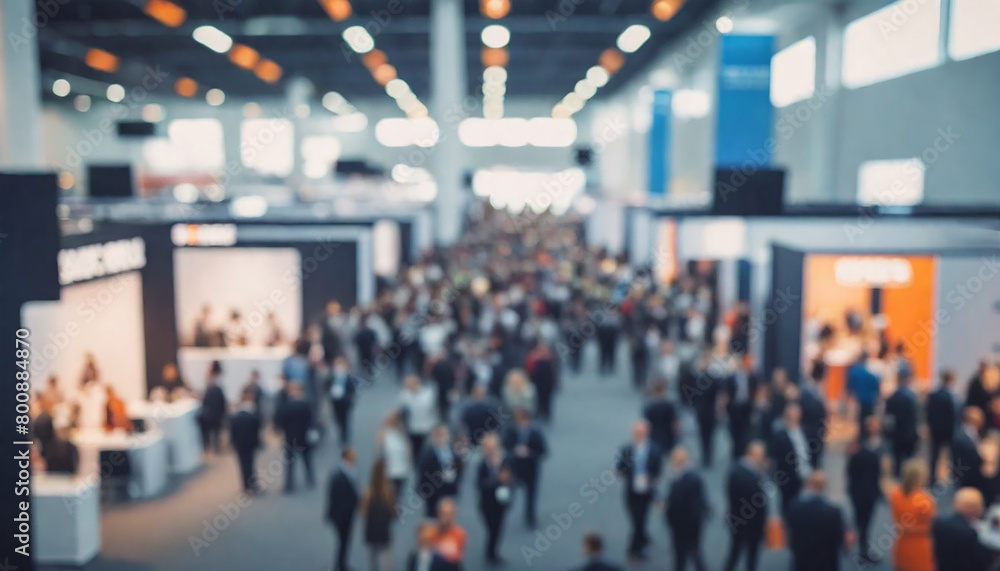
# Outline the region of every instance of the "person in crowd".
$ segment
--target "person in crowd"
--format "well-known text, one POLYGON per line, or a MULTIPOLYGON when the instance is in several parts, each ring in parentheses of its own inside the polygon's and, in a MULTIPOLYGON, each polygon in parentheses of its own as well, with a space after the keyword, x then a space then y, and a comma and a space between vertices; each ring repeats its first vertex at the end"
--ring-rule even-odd
POLYGON ((269 311, 266 316, 265 331, 265 346, 270 347, 277 347, 282 345, 285 341, 284 334, 280 324, 274 311, 269 311))
MULTIPOLYGON (((349 552, 353 524, 359 505, 360 497, 355 469, 356 452, 353 448, 346 446, 342 449, 340 465, 334 471, 329 480, 326 509, 326 519, 334 528, 337 538, 337 549, 334 555, 333 571, 348 571, 349 552)), ((305 401, 298 401, 305 405, 305 401)))
POLYGON ((536 411, 537 403, 537 397, 534 386, 530 383, 526 374, 522 369, 515 369, 508 372, 502 395, 504 404, 508 410, 524 409, 534 415, 536 411))
POLYGON ((680 357, 676 353, 674 342, 668 339, 660 341, 656 375, 666 381, 667 386, 678 387, 681 377, 681 369, 682 365, 680 357))
POLYGON ((858 360, 847 369, 847 388, 849 393, 858 404, 858 419, 859 433, 863 433, 865 418, 874 414, 880 392, 880 378, 869 369, 868 362, 869 356, 863 351, 858 360))
POLYGON ((881 423, 877 417, 871 415, 866 422, 866 432, 854 445, 847 462, 847 492, 853 508, 855 525, 858 533, 859 559, 865 563, 876 563, 878 558, 869 545, 869 532, 873 515, 879 501, 882 497, 881 482, 884 452, 881 441, 881 423))
POLYGON ((459 492, 461 477, 464 466, 463 458, 455 453, 449 428, 442 424, 433 429, 430 440, 420 453, 417 468, 416 493, 424 500, 426 516, 432 518, 436 516, 436 509, 442 499, 456 496, 459 492))
POLYGON ((284 443, 287 450, 288 459, 285 469, 285 479, 284 490, 286 494, 294 492, 295 484, 295 467, 299 459, 304 463, 307 487, 311 489, 314 485, 314 479, 312 463, 312 444, 309 433, 314 429, 314 417, 312 407, 305 399, 303 386, 296 383, 290 383, 288 390, 288 399, 281 409, 276 413, 281 423, 281 430, 284 436, 284 443))
POLYGON ((482 456, 477 472, 476 482, 479 493, 479 510, 486 526, 487 536, 485 554, 487 565, 499 565, 504 563, 503 559, 496 553, 506 512, 512 498, 513 487, 515 483, 511 463, 500 444, 498 437, 493 433, 489 433, 481 440, 482 456))
POLYGON ((732 447, 732 458, 736 459, 742 456, 744 448, 749 441, 751 424, 752 400, 759 382, 759 377, 751 371, 748 365, 748 359, 744 359, 741 364, 727 380, 725 389, 726 403, 726 410, 732 447))
POLYGON ((87 352, 85 355, 85 361, 82 373, 80 379, 80 385, 81 389, 85 387, 90 383, 100 381, 100 375, 96 363, 96 359, 93 353, 87 352))
POLYGON ((179 376, 176 364, 172 362, 163 366, 162 373, 162 378, 160 387, 163 389, 166 402, 174 402, 190 394, 189 390, 183 379, 179 376))
POLYGON ((387 475, 394 487, 394 497, 401 499, 404 485, 412 473, 413 457, 410 448, 410 442, 405 433, 400 413, 396 410, 392 410, 387 414, 381 431, 378 437, 379 449, 385 459, 387 475))
POLYGON ((106 414, 105 431, 122 430, 128 432, 132 432, 134 428, 133 423, 127 412, 127 408, 124 401, 119 397, 114 389, 111 385, 106 385, 106 414))
MULTIPOLYGON (((640 328, 631 335, 629 340, 630 348, 630 358, 632 370, 633 384, 637 390, 641 390, 645 388, 649 372, 649 366, 651 358, 651 353, 649 341, 647 338, 647 331, 640 328)), ((655 326, 651 326, 647 329, 654 334, 657 332, 655 326)))
POLYGON ((221 434, 223 422, 228 412, 227 400, 223 391, 219 384, 222 373, 221 362, 213 361, 210 367, 206 381, 206 388, 202 398, 202 405, 199 417, 201 426, 203 449, 207 452, 211 447, 217 455, 221 449, 221 434))
POLYGON ((419 524, 417 528, 417 541, 418 547, 416 551, 410 554, 406 567, 406 571, 459 571, 459 567, 446 559, 437 551, 436 546, 438 535, 438 529, 434 522, 427 521, 419 524))
POLYGON ((821 465, 825 444, 827 421, 827 410, 825 401, 819 390, 817 378, 806 377, 801 384, 798 400, 801 412, 801 421, 802 429, 809 443, 810 463, 813 469, 819 469, 821 465))
POLYGON ((50 406, 57 406, 65 402, 65 395, 60 385, 59 378, 55 375, 50 375, 47 380, 44 392, 47 401, 50 406))
POLYGON ((839 571, 841 553, 852 546, 853 536, 846 526, 841 509, 822 496, 826 489, 826 475, 818 470, 809 474, 805 487, 805 492, 786 509, 785 522, 792 559, 792 571, 839 571))
POLYGON ((704 571, 706 567, 701 552, 701 539, 703 526, 710 512, 704 480, 693 468, 687 450, 682 447, 676 447, 671 455, 671 467, 674 473, 672 482, 669 487, 666 498, 665 519, 671 534, 674 554, 674 570, 685 571, 689 558, 698 571, 704 571))
POLYGON ((934 560, 937 571, 964 571, 989 569, 992 562, 992 555, 980 542, 974 523, 981 518, 984 512, 984 501, 979 491, 973 488, 961 487, 955 494, 953 502, 954 513, 947 516, 939 516, 933 521, 931 530, 934 560))
POLYGON ((330 300, 326 306, 326 315, 321 324, 321 343, 325 361, 332 364, 335 358, 344 354, 341 332, 344 324, 344 317, 342 313, 340 303, 335 300, 330 300))
POLYGON ((249 392, 253 398, 253 404, 254 410, 258 417, 263 418, 263 408, 264 392, 260 382, 260 371, 257 369, 253 369, 247 382, 240 393, 249 392))
POLYGON ((283 424, 280 415, 282 411, 286 410, 286 405, 290 399, 290 390, 291 382, 284 373, 280 373, 278 379, 279 383, 279 387, 274 396, 273 409, 271 421, 272 427, 276 432, 280 432, 283 424))
POLYGON ((508 426, 503 436, 503 446, 511 459, 511 464, 519 486, 524 486, 525 502, 524 522, 530 529, 536 526, 536 504, 538 484, 541 471, 541 463, 549 451, 546 437, 533 421, 531 413, 527 409, 519 408, 514 410, 514 423, 508 426))
POLYGON ((351 418, 361 380, 350 372, 349 364, 347 358, 342 355, 334 359, 333 370, 329 380, 328 392, 332 411, 340 442, 344 445, 351 443, 351 418))
POLYGON ((428 435, 439 422, 438 418, 435 393, 433 388, 422 383, 418 375, 408 375, 399 399, 399 405, 406 422, 407 430, 411 445, 410 449, 414 459, 414 464, 418 462, 428 435))
POLYGON ((357 353, 359 366, 363 370, 367 370, 374 364, 378 351, 378 337, 376 332, 371 326, 371 315, 365 312, 361 317, 353 339, 357 353))
POLYGON ((282 363, 282 372, 290 383, 298 384, 307 390, 305 394, 310 394, 307 386, 310 382, 311 374, 311 367, 309 357, 308 357, 311 345, 308 339, 303 337, 296 340, 293 354, 286 357, 282 363))
POLYGON ((463 408, 459 416, 461 425, 471 446, 479 446, 483 438, 488 434, 499 432, 502 427, 503 421, 501 406, 497 401, 488 395, 485 384, 479 383, 472 388, 469 400, 463 408))
POLYGON ((236 410, 232 415, 229 422, 231 443, 236 453, 241 476, 242 490, 251 495, 259 492, 254 472, 254 463, 256 452, 261 446, 261 419, 255 405, 255 396, 252 390, 244 390, 236 410))
POLYGON ((935 570, 932 548, 931 527, 936 511, 936 505, 933 497, 923 488, 928 480, 926 464, 917 458, 906 461, 901 471, 902 475, 900 483, 889 492, 889 500, 894 528, 899 530, 893 553, 893 565, 897 571, 931 571, 935 570))
POLYGON ((657 444, 662 454, 669 454, 673 449, 679 439, 680 429, 680 422, 676 404, 668 398, 668 388, 666 380, 658 380, 651 385, 650 392, 650 398, 643 409, 643 418, 648 422, 651 440, 657 444))
POLYGON ((657 484, 662 471, 663 458, 660 446, 650 438, 650 423, 645 420, 636 420, 632 426, 631 442, 621 448, 617 456, 615 470, 618 475, 624 482, 624 500, 630 523, 630 538, 628 544, 627 555, 630 561, 637 562, 644 558, 644 553, 650 541, 647 531, 648 514, 655 496, 657 484))
POLYGON ((396 518, 396 503, 397 499, 395 488, 387 472, 387 462, 384 457, 377 459, 372 468, 368 487, 362 496, 360 507, 360 511, 364 524, 364 543, 369 548, 370 568, 374 571, 392 571, 392 525, 396 518))
POLYGON ((616 356, 618 341, 620 330, 620 317, 614 309, 606 309, 604 317, 597 322, 596 335, 599 352, 599 370, 602 375, 614 375, 616 368, 616 356))
POLYGON ((946 370, 940 374, 941 382, 939 388, 928 395, 926 403, 926 416, 927 432, 930 438, 929 461, 929 472, 932 484, 937 484, 937 466, 942 450, 947 450, 951 453, 951 443, 958 421, 957 409, 958 403, 954 393, 956 375, 953 370, 946 370))
POLYGON ((764 486, 765 472, 767 459, 765 444, 760 441, 751 441, 747 445, 740 461, 734 463, 729 473, 727 482, 728 508, 725 519, 731 538, 730 550, 724 567, 725 571, 734 571, 741 554, 745 553, 746 571, 756 571, 758 561, 758 551, 763 541, 767 519, 767 496, 764 486))
POLYGON ((754 397, 751 410, 751 420, 749 432, 749 440, 759 440, 765 443, 769 443, 773 436, 775 425, 781 417, 782 410, 778 410, 772 399, 772 389, 770 383, 760 382, 757 387, 754 397))
POLYGON ((557 370, 554 357, 548 342, 543 339, 539 341, 527 359, 526 368, 532 385, 537 395, 537 412, 539 421, 548 424, 552 421, 553 403, 553 398, 558 386, 557 370))
POLYGON ((223 335, 224 342, 226 347, 245 347, 249 342, 246 325, 244 324, 242 316, 238 309, 233 309, 230 313, 229 320, 224 328, 223 335))
POLYGON ((79 466, 79 451, 70 438, 71 425, 67 422, 57 421, 54 427, 54 436, 45 449, 43 456, 46 472, 52 474, 58 474, 73 475, 77 474, 79 466))
POLYGON ((196 347, 208 347, 218 345, 217 338, 217 331, 213 323, 211 306, 207 304, 202 307, 200 315, 196 320, 193 335, 193 345, 196 347))
POLYGON ((456 505, 453 497, 445 497, 440 499, 436 507, 437 533, 435 544, 436 549, 447 561, 460 567, 464 559, 467 540, 467 531, 456 523, 456 505))
POLYGON ((456 395, 457 379, 455 362, 449 358, 449 354, 443 349, 431 355, 430 368, 430 375, 435 387, 437 409, 439 418, 446 422, 450 417, 451 399, 456 395))
POLYGON ((705 351, 692 373, 692 378, 682 392, 682 398, 695 410, 703 467, 708 468, 712 466, 714 451, 714 436, 718 421, 719 399, 720 390, 724 380, 717 371, 713 371, 710 365, 711 357, 709 353, 705 351))
POLYGON ((801 410, 798 403, 786 403, 783 419, 784 425, 782 429, 775 433, 769 446, 769 455, 772 461, 773 479, 780 490, 782 514, 786 516, 791 503, 795 500, 812 471, 811 458, 809 450, 809 444, 801 425, 801 410))
POLYGON ((606 561, 603 556, 603 539, 597 532, 587 532, 583 537, 583 554, 586 560, 585 564, 575 571, 621 571, 621 568, 606 561))
POLYGON ((901 371, 898 375, 898 388, 885 402, 885 421, 888 426, 888 436, 891 447, 894 465, 893 472, 896 477, 900 477, 902 466, 906 461, 914 455, 919 438, 918 429, 919 405, 915 394, 910 387, 910 379, 907 372, 901 371))
POLYGON ((38 443, 39 450, 44 458, 46 446, 55 438, 55 433, 53 413, 53 405, 49 398, 49 393, 46 391, 35 396, 33 405, 30 410, 37 413, 31 420, 31 431, 32 439, 38 443))
POLYGON ((967 406, 963 412, 963 422, 955 432, 952 439, 951 451, 952 455, 952 479, 958 488, 975 486, 978 482, 979 475, 982 467, 982 459, 978 449, 981 438, 980 434, 984 421, 984 414, 981 409, 975 406, 967 406))

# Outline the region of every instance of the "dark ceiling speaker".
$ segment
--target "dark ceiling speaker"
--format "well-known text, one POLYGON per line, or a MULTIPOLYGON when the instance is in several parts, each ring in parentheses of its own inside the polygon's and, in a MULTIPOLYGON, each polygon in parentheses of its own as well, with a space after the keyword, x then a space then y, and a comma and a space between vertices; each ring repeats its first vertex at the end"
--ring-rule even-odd
POLYGON ((588 166, 592 163, 593 157, 593 152, 591 148, 587 147, 579 147, 575 149, 575 159, 576 163, 580 166, 588 166))
POLYGON ((785 170, 757 168, 753 170, 720 168, 716 170, 713 202, 711 212, 716 215, 749 216, 780 216, 783 212, 783 200, 785 181, 785 170))

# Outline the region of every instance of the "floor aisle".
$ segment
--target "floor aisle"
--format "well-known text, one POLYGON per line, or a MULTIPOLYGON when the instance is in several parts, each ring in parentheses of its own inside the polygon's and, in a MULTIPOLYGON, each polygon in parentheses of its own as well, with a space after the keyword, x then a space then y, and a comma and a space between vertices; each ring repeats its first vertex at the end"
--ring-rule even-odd
MULTIPOLYGON (((177 491, 161 500, 111 508, 102 520, 103 554, 85 568, 92 570, 146 569, 215 571, 265 569, 320 571, 330 568, 333 549, 333 531, 322 521, 326 477, 335 462, 335 446, 327 439, 316 456, 320 485, 289 496, 282 495, 280 475, 268 484, 268 492, 235 511, 237 467, 231 455, 211 460, 203 471, 179 484, 177 491), (192 536, 205 541, 196 551, 192 536)), ((591 364, 580 377, 566 377, 564 389, 557 398, 555 424, 547 431, 552 452, 544 466, 538 510, 539 533, 524 527, 520 502, 509 513, 501 550, 510 570, 562 570, 580 564, 580 539, 585 530, 599 530, 605 537, 609 557, 623 562, 628 532, 619 482, 606 487, 617 448, 627 441, 631 420, 637 416, 641 400, 626 381, 624 361, 619 359, 619 378, 600 379, 591 364), (583 512, 578 518, 565 517, 574 501, 581 504, 583 512), (556 540, 538 540, 547 529, 556 540), (561 520, 566 530, 549 527, 561 520)), ((722 515, 725 505, 723 480, 729 452, 728 437, 721 428, 717 433, 716 466, 706 474, 714 515, 707 527, 703 549, 709 569, 721 569, 729 544, 722 515)), ((373 458, 372 441, 385 411, 394 404, 398 386, 383 380, 363 390, 354 416, 361 478, 365 478, 373 458)), ((458 520, 470 532, 465 569, 475 571, 483 568, 484 529, 477 512, 471 472, 467 470, 458 520)), ((650 560, 641 569, 658 570, 672 568, 671 549, 660 509, 652 514, 650 525, 653 542, 650 560)), ((396 528, 395 569, 402 569, 406 555, 414 544, 413 531, 420 515, 406 515, 396 528)), ((834 446, 826 461, 834 497, 842 498, 843 453, 834 446)), ((368 558, 356 525, 352 558, 353 569, 368 570, 368 558)), ((763 552, 760 569, 787 569, 788 559, 784 552, 763 552)), ((258 470, 265 474, 279 462, 276 442, 258 459, 258 470)), ((690 449, 696 449, 693 419, 686 418, 684 439, 690 449)), ((875 529, 884 529, 886 510, 880 508, 875 529)), ((856 569, 853 561, 846 557, 842 569, 856 569)))

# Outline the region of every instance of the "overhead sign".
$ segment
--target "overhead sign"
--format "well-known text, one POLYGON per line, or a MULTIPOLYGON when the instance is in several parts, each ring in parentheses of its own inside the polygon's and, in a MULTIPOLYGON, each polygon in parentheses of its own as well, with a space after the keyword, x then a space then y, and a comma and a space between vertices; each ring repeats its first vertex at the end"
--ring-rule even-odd
POLYGON ((909 285, 913 278, 913 271, 910 261, 904 258, 870 257, 845 257, 837 260, 835 264, 835 277, 838 284, 850 286, 899 287, 909 285))
POLYGON ((61 285, 65 285, 143 268, 146 264, 145 244, 142 238, 125 239, 61 250, 58 255, 59 279, 61 285))
POLYGON ((177 246, 231 246, 237 243, 237 229, 235 224, 175 224, 171 230, 171 240, 177 246))

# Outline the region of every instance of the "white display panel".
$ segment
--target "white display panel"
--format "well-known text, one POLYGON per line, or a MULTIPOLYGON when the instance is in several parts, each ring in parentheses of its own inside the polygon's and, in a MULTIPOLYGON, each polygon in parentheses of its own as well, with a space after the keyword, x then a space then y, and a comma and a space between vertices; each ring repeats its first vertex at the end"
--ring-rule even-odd
POLYGON ((100 381, 113 387, 125 402, 146 397, 146 379, 141 275, 136 271, 96 280, 62 287, 60 302, 29 302, 22 307, 22 323, 31 333, 30 340, 33 346, 30 368, 34 387, 42 391, 49 376, 56 376, 65 397, 70 399, 78 392, 87 354, 93 354, 100 381))
POLYGON ((271 330, 267 318, 272 311, 283 340, 289 344, 300 332, 302 327, 301 262, 299 251, 291 248, 180 248, 174 252, 176 313, 179 342, 181 346, 193 346, 196 324, 206 306, 210 308, 210 329, 224 329, 230 325, 230 315, 234 310, 240 314, 240 330, 247 340, 246 346, 267 346, 271 330))

